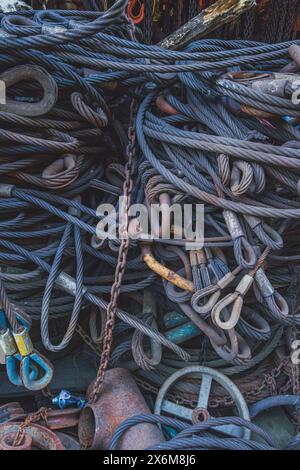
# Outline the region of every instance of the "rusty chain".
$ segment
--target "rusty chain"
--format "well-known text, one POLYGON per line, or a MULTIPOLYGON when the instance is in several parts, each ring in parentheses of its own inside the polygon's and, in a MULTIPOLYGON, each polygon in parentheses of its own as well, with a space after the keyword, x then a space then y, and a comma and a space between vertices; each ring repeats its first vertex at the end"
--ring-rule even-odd
POLYGON ((77 324, 75 329, 77 333, 88 346, 93 350, 96 355, 101 357, 101 353, 102 349, 100 346, 96 345, 92 339, 79 324, 77 324))
MULTIPOLYGON (((245 399, 250 402, 257 401, 263 391, 271 388, 275 393, 277 386, 277 380, 284 368, 288 365, 290 358, 285 356, 278 365, 271 370, 269 374, 265 374, 261 383, 244 394, 245 399)), ((197 406, 197 400, 190 397, 187 398, 182 392, 171 393, 169 392, 167 397, 180 405, 197 406)), ((229 395, 221 398, 209 399, 209 408, 227 407, 231 406, 235 403, 229 395)), ((157 395, 159 388, 139 378, 136 378, 136 382, 146 391, 150 392, 157 395)), ((291 384, 291 380, 290 377, 284 387, 290 390, 291 384)))
MULTIPOLYGON (((261 395, 265 390, 269 390, 273 395, 277 390, 277 380, 283 370, 288 367, 290 362, 290 357, 284 357, 277 366, 272 369, 269 373, 264 374, 262 382, 258 385, 244 394, 246 400, 250 402, 259 400, 261 395)), ((286 393, 292 388, 294 394, 300 394, 299 381, 299 366, 290 366, 287 381, 279 390, 280 393, 286 393), (297 369, 297 374, 295 378, 296 373, 295 368, 297 369)), ((194 400, 190 397, 187 398, 184 393, 180 392, 173 393, 169 392, 167 397, 180 405, 192 405, 197 406, 197 399, 194 400)), ((221 398, 211 399, 209 403, 210 408, 227 407, 235 404, 229 395, 221 398)), ((77 327, 77 331, 88 346, 99 356, 101 353, 87 333, 78 325, 77 327)), ((157 395, 159 388, 148 382, 138 377, 134 377, 137 383, 144 391, 157 395)))
POLYGON ((20 446, 24 438, 26 430, 26 427, 30 425, 30 424, 41 420, 45 421, 45 422, 47 426, 47 421, 48 409, 45 407, 41 407, 38 411, 31 414, 26 417, 23 423, 21 423, 17 432, 14 438, 13 445, 15 447, 20 446))
POLYGON ((104 334, 103 347, 99 367, 92 391, 89 398, 90 402, 94 403, 98 398, 104 378, 105 372, 107 368, 112 344, 118 298, 120 293, 121 286, 126 267, 126 263, 129 246, 129 238, 127 233, 128 225, 128 213, 130 205, 133 185, 132 177, 133 165, 133 161, 136 153, 135 146, 135 118, 137 110, 137 103, 134 99, 131 104, 130 117, 130 123, 128 131, 128 145, 126 150, 127 158, 127 162, 125 168, 125 179, 123 187, 123 203, 120 212, 123 216, 119 226, 120 248, 119 246, 118 260, 115 273, 115 279, 111 291, 111 297, 107 309, 107 317, 104 334))

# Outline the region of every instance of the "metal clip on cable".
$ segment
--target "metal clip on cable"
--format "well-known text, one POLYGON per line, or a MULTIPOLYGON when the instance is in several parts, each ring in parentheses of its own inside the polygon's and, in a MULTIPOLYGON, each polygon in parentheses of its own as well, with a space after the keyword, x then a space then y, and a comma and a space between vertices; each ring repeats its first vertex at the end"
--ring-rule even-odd
POLYGON ((19 352, 21 356, 21 366, 20 373, 23 385, 28 389, 34 391, 43 389, 51 382, 53 375, 53 365, 45 357, 33 349, 33 347, 29 333, 24 327, 20 332, 14 332, 13 336, 19 352), (37 380, 36 377, 32 378, 31 371, 33 366, 38 366, 44 373, 42 377, 37 380))
POLYGON ((237 216, 235 213, 229 210, 224 210, 223 215, 229 232, 232 238, 234 247, 234 252, 237 263, 244 268, 249 269, 253 268, 257 260, 255 252, 253 248, 246 238, 237 216))
POLYGON ((263 221, 255 216, 251 216, 245 215, 244 217, 247 222, 256 235, 259 240, 265 245, 273 250, 280 250, 283 246, 283 242, 282 238, 279 233, 263 221))
POLYGON ((9 329, 7 328, 0 333, 0 345, 5 355, 5 360, 7 372, 8 377, 11 383, 15 385, 22 385, 22 382, 17 372, 17 363, 16 365, 17 359, 16 355, 17 353, 17 348, 13 337, 9 329))
POLYGON ((225 330, 229 330, 235 327, 239 320, 244 300, 244 297, 252 285, 254 280, 253 276, 246 274, 241 280, 233 293, 230 293, 218 302, 213 308, 211 316, 213 321, 215 325, 225 330), (226 308, 233 303, 231 313, 228 320, 224 321, 221 320, 221 316, 222 310, 226 309, 226 308))
POLYGON ((284 320, 289 314, 289 309, 288 305, 286 301, 274 288, 262 268, 257 270, 255 277, 255 281, 260 291, 263 298, 268 306, 270 311, 276 318, 280 320, 284 320))

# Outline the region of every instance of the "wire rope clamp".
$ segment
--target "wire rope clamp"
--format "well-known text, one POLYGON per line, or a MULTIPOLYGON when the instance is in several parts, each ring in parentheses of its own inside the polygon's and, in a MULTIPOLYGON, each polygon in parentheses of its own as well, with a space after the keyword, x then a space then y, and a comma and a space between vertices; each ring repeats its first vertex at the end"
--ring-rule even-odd
POLYGON ((264 299, 265 298, 270 297, 274 295, 275 290, 262 268, 259 268, 256 273, 255 276, 255 281, 264 299))
POLYGON ((32 342, 30 336, 28 332, 24 327, 20 332, 13 332, 13 336, 15 340, 18 350, 22 357, 29 355, 33 352, 33 347, 32 342))
POLYGON ((224 210, 223 213, 224 219, 229 232, 233 240, 245 236, 244 232, 241 226, 237 216, 235 213, 229 210, 224 210))
POLYGON ((6 357, 9 356, 13 356, 16 352, 17 354, 17 347, 13 336, 8 328, 4 331, 5 332, 0 333, 0 345, 6 357))
POLYGON ((5 198, 11 198, 12 196, 12 192, 15 187, 14 185, 1 183, 0 186, 0 197, 5 198))

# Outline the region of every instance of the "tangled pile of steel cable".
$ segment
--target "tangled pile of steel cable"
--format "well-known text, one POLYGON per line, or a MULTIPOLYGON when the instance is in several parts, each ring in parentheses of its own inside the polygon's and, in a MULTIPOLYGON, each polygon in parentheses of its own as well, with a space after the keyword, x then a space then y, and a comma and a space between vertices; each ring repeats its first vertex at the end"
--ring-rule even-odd
MULTIPOLYGON (((67 11, 28 11, 2 16, 0 34, 0 83, 7 98, 0 105, 0 259, 1 345, 5 355, 5 368, 11 382, 35 392, 51 384, 54 370, 46 355, 49 351, 58 353, 69 345, 79 324, 85 329, 94 344, 101 347, 109 330, 114 335, 109 367, 123 367, 131 371, 144 391, 154 396, 169 377, 175 373, 176 385, 172 382, 163 390, 171 404, 155 411, 183 418, 184 407, 199 406, 197 372, 193 367, 206 366, 231 377, 249 404, 273 394, 300 394, 299 369, 297 351, 300 317, 298 303, 300 260, 297 241, 300 234, 300 83, 300 41, 275 44, 213 39, 194 41, 180 51, 142 44, 140 34, 124 14, 126 0, 117 0, 107 12, 67 11), (202 247, 194 240, 174 236, 181 230, 171 218, 171 236, 166 238, 164 222, 152 228, 156 236, 149 241, 140 236, 138 219, 130 217, 126 230, 130 235, 126 264, 120 257, 122 220, 116 220, 116 236, 100 239, 97 225, 108 215, 98 207, 113 205, 118 214, 129 155, 132 159, 131 204, 159 205, 163 214, 171 205, 204 204, 204 231, 202 247), (106 311, 112 294, 118 301, 116 324, 106 322, 106 311), (30 338, 30 327, 42 344, 43 354, 33 348, 30 338), (119 270, 125 272, 113 291, 111 287, 119 270), (60 335, 51 335, 52 322, 58 322, 60 335), (192 367, 190 378, 182 378, 187 366, 192 367)), ((201 406, 217 417, 221 409, 233 407, 236 399, 219 385, 201 406)), ((178 439, 188 438, 191 433, 177 423, 178 439)), ((276 447, 267 436, 265 448, 276 447)), ((194 445, 208 447, 205 438, 194 445)), ((193 228, 196 222, 195 214, 189 222, 193 228)), ((111 345, 105 351, 107 363, 111 345)), ((217 439, 211 447, 222 446, 217 439)))

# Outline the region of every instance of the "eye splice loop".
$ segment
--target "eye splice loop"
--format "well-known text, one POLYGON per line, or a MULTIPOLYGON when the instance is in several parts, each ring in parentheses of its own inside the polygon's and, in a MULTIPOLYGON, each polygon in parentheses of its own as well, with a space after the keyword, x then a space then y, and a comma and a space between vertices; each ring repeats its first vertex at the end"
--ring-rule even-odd
POLYGON ((235 270, 226 274, 214 284, 212 284, 199 290, 192 296, 191 303, 195 311, 200 314, 209 314, 212 310, 218 301, 221 295, 221 292, 233 282, 237 275, 241 271, 241 267, 237 267, 235 270), (200 300, 207 298, 209 299, 203 304, 199 306, 200 300))
POLYGON ((252 285, 254 281, 253 276, 247 274, 243 276, 243 277, 236 288, 234 292, 227 295, 216 304, 213 309, 211 314, 214 324, 225 330, 229 330, 235 327, 239 320, 244 300, 244 297, 249 290, 252 285), (231 305, 232 304, 231 314, 228 320, 224 321, 220 318, 223 310, 231 305))
POLYGON ((289 313, 289 307, 286 301, 274 288, 262 268, 259 268, 255 275, 255 282, 259 289, 262 296, 268 307, 270 311, 276 318, 284 320, 288 317, 289 313))
POLYGON ((28 331, 24 328, 19 332, 14 332, 13 335, 14 339, 21 357, 21 361, 20 374, 23 385, 29 390, 35 391, 40 390, 48 386, 52 379, 54 370, 50 361, 34 349, 28 331), (38 368, 40 376, 40 371, 42 372, 42 376, 38 378, 30 372, 36 368, 38 368))
POLYGON ((280 250, 283 246, 283 240, 280 234, 269 225, 262 220, 257 217, 245 215, 244 217, 247 222, 257 237, 263 244, 267 246, 273 250, 280 250))
POLYGON ((257 260, 255 252, 253 248, 246 238, 245 234, 240 223, 237 215, 233 212, 229 210, 224 210, 223 215, 229 232, 232 238, 234 246, 234 252, 237 263, 246 269, 250 269, 254 267, 257 260))

